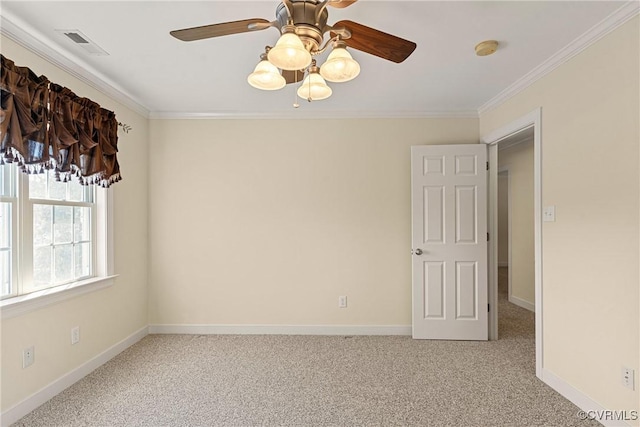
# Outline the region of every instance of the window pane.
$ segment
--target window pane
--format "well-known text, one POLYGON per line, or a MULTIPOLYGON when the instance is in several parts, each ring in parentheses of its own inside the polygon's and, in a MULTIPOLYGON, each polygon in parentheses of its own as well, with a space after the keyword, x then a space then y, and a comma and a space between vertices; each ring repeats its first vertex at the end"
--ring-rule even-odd
POLYGON ((54 206, 54 244, 65 243, 71 243, 73 239, 72 216, 73 212, 73 208, 69 206, 54 206))
POLYGON ((15 197, 15 188, 16 170, 14 164, 5 164, 0 166, 0 196, 11 197, 15 197))
POLYGON ((35 246, 44 245, 48 245, 52 243, 51 237, 52 235, 52 226, 53 222, 52 211, 52 206, 44 205, 34 205, 33 214, 33 242, 35 246))
POLYGON ((87 277, 91 275, 91 243, 82 243, 75 246, 75 277, 78 278, 87 277))
POLYGON ((74 178, 68 183, 69 187, 69 201, 77 201, 82 202, 86 201, 85 198, 85 192, 86 188, 78 183, 77 179, 74 178))
POLYGON ((47 176, 46 172, 41 174, 35 174, 29 175, 29 198, 47 198, 47 176))
POLYGON ((55 282, 58 283, 71 281, 73 278, 73 270, 72 245, 63 245, 54 247, 55 257, 55 282))
POLYGON ((37 286, 47 285, 52 282, 51 278, 52 252, 52 247, 48 246, 38 247, 34 248, 33 271, 33 277, 34 285, 37 286))
POLYGON ((74 207, 74 242, 89 241, 91 240, 91 208, 87 207, 74 207))
POLYGON ((0 248, 11 248, 11 203, 0 203, 0 248))
POLYGON ((0 296, 5 296, 11 294, 11 253, 9 250, 0 251, 0 296))
POLYGON ((97 186, 95 185, 85 186, 81 186, 80 184, 76 184, 83 189, 83 191, 84 201, 88 203, 94 203, 94 198, 97 186))
POLYGON ((66 200, 66 191, 67 187, 66 183, 60 182, 61 181, 56 181, 54 175, 50 172, 49 179, 49 199, 60 200, 66 200))

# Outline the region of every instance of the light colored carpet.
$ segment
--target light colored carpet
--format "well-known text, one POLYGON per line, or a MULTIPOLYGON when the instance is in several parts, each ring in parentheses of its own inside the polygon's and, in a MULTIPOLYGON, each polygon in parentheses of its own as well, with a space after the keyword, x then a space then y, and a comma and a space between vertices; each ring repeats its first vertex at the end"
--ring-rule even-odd
POLYGON ((19 421, 16 426, 366 426, 580 426, 600 425, 593 421, 581 421, 577 417, 578 408, 538 380, 534 374, 533 314, 507 302, 501 294, 500 341, 490 342, 415 341, 408 337, 237 336, 150 335, 19 421))

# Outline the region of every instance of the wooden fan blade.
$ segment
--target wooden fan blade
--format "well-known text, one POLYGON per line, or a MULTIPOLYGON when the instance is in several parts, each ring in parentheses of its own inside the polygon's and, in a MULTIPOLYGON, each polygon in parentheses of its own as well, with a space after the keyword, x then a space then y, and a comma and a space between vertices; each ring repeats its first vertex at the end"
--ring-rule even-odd
POLYGON ((282 70, 282 76, 284 77, 287 84, 296 83, 301 83, 304 78, 304 70, 282 70))
POLYGON ((256 19, 251 19, 222 23, 202 26, 190 28, 171 31, 170 34, 177 39, 184 41, 191 41, 204 39, 246 32, 257 31, 265 29, 270 27, 270 25, 265 25, 249 26, 252 24, 271 24, 267 19, 254 18, 256 19))
POLYGON ((330 6, 337 8, 345 8, 351 5, 357 1, 358 0, 332 0, 327 4, 330 6))
MULTIPOLYGON (((417 46, 416 43, 383 32, 348 20, 340 21, 333 25, 334 29, 345 28, 352 34, 350 38, 343 39, 347 46, 391 61, 396 63, 400 63, 410 56, 417 46)), ((332 31, 332 37, 335 32, 332 31)))

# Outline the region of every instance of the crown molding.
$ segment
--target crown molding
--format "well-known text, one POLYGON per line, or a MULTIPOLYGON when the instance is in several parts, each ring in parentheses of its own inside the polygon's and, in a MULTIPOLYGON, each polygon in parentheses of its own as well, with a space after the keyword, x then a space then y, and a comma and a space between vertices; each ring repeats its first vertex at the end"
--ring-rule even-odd
POLYGON ((410 112, 406 111, 372 111, 344 112, 334 111, 318 112, 294 110, 290 112, 269 112, 265 113, 249 112, 178 112, 150 111, 140 102, 128 94, 123 88, 77 56, 63 48, 54 45, 38 31, 20 19, 3 10, 0 16, 0 33, 47 61, 67 72, 81 81, 145 117, 153 119, 306 119, 410 118, 477 118, 482 114, 499 106, 563 64, 602 38, 640 13, 640 1, 631 0, 538 66, 479 107, 477 111, 410 112))
POLYGON ((79 80, 125 106, 147 118, 149 114, 148 109, 132 97, 121 87, 77 56, 64 49, 54 45, 38 31, 25 22, 7 12, 3 9, 0 18, 0 33, 41 58, 63 70, 79 80))
POLYGON ((179 120, 202 119, 221 119, 225 120, 240 119, 353 119, 442 119, 471 118, 478 119, 479 115, 477 111, 426 112, 390 111, 360 111, 356 112, 348 111, 302 111, 297 109, 293 109, 289 112, 285 111, 260 113, 254 112, 149 112, 149 119, 172 119, 179 120))
POLYGON ((75 77, 81 81, 145 117, 152 119, 342 119, 375 118, 379 119, 392 118, 415 119, 432 118, 479 118, 478 112, 474 110, 460 111, 415 112, 409 111, 359 111, 355 112, 327 111, 307 111, 303 109, 277 112, 238 112, 234 111, 222 112, 176 112, 150 111, 137 100, 130 96, 123 88, 77 56, 65 49, 55 45, 37 30, 19 18, 3 10, 0 16, 0 33, 12 40, 26 49, 75 77))
POLYGON ((499 106, 554 70, 562 65, 587 48, 640 13, 640 2, 637 0, 633 0, 628 2, 573 41, 535 68, 502 91, 478 108, 478 112, 480 115, 499 106))

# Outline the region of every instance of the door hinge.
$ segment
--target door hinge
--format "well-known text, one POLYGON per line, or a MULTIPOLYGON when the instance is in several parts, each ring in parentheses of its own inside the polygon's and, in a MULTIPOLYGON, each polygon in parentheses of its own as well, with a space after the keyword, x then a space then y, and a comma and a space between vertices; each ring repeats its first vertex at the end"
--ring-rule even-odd
POLYGON ((488 304, 488 312, 490 312, 490 304, 488 304))
POLYGON ((487 233, 487 241, 491 240, 490 239, 490 236, 488 232, 487 233))
POLYGON ((486 165, 486 170, 489 170, 489 163, 487 160, 486 165))

